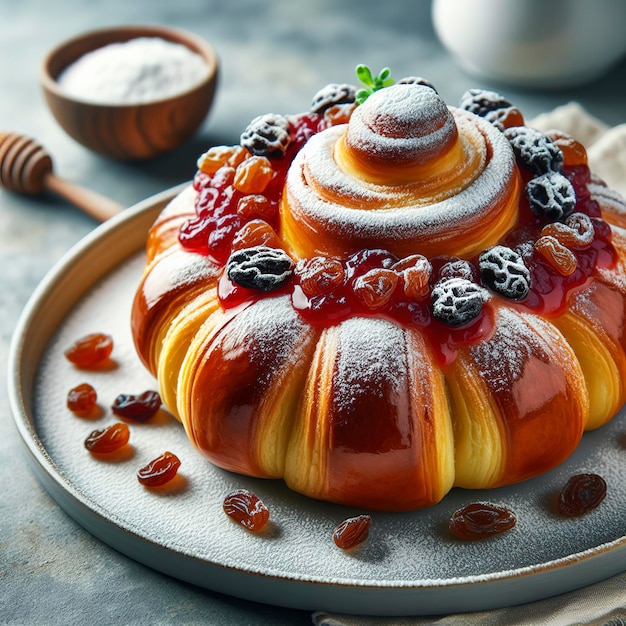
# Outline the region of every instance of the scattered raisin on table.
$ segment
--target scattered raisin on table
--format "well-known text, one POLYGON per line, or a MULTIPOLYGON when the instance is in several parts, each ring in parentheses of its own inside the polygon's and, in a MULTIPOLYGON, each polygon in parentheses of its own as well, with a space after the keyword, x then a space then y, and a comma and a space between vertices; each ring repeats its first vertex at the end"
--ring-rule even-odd
POLYGON ((559 509, 562 514, 568 516, 581 516, 597 508, 604 499, 607 491, 607 485, 605 480, 601 476, 591 473, 581 473, 570 477, 560 494, 559 501, 559 509))
POLYGON ((130 436, 130 431, 128 426, 123 423, 114 423, 106 428, 92 431, 84 441, 85 448, 91 452, 97 454, 109 454, 118 451, 128 443, 130 436))
POLYGON ((78 367, 87 369, 98 365, 107 359, 111 354, 113 347, 113 341, 111 336, 103 333, 91 333, 75 341, 64 353, 68 360, 78 367))
POLYGON ((227 516, 247 529, 254 532, 259 531, 268 523, 270 513, 269 510, 261 500, 253 493, 245 489, 239 489, 229 493, 225 498, 223 502, 223 509, 227 516))
POLYGON ((68 409, 77 415, 81 416, 85 416, 90 414, 96 405, 97 399, 97 393, 93 386, 87 383, 81 383, 68 392, 66 404, 68 409))
POLYGON ((371 517, 368 515, 360 515, 355 517, 347 518, 337 526, 333 534, 334 543, 340 548, 344 550, 348 550, 356 547, 361 544, 367 539, 371 525, 371 517))
POLYGON ((459 539, 471 541, 478 540, 494 536, 512 529, 516 523, 515 514, 508 507, 485 502, 477 502, 468 505, 454 512, 449 522, 449 529, 459 539))
POLYGON ((111 407, 114 414, 124 418, 139 422, 143 422, 148 420, 155 415, 161 406, 161 399, 158 392, 149 390, 138 395, 126 394, 119 394, 111 407))
POLYGON ((146 465, 138 470, 137 475, 138 481, 143 485, 149 487, 158 487, 166 484, 175 478, 181 463, 178 457, 172 453, 167 451, 146 465))

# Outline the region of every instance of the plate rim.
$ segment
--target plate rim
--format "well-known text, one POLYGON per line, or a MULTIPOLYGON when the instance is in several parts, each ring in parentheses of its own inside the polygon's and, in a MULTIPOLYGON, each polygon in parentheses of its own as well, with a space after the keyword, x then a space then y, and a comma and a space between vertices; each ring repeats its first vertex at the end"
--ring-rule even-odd
MULTIPOLYGON (((181 580, 235 596, 276 605, 309 610, 345 610, 345 595, 352 596, 357 603, 350 612, 366 615, 419 615, 449 613, 448 593, 456 593, 460 610, 455 612, 498 608, 544 598, 595 583, 620 573, 626 569, 626 536, 567 556, 538 564, 484 574, 445 579, 395 581, 381 584, 351 579, 323 580, 318 576, 287 576, 243 569, 201 559, 170 546, 166 547, 139 534, 128 524, 119 523, 106 515, 102 507, 65 478, 46 450, 37 433, 32 413, 24 397, 24 349, 27 342, 27 331, 36 317, 47 294, 54 292, 63 273, 96 243, 143 219, 150 225, 160 210, 190 183, 186 182, 156 194, 128 208, 90 232, 67 251, 48 271, 32 293, 18 320, 11 341, 8 359, 8 395, 12 415, 32 469, 43 486, 56 503, 73 519, 101 541, 136 561, 181 580), (540 595, 519 589, 519 581, 531 576, 540 586, 542 580, 563 567, 582 573, 584 580, 580 585, 552 584, 550 591, 540 595), (279 582, 290 588, 283 602, 266 601, 267 587, 279 582), (223 579, 204 586, 194 572, 206 567, 218 569, 223 579), (394 608, 383 613, 372 611, 381 600, 380 594, 396 596, 398 602, 394 608), (491 602, 477 602, 476 586, 491 585, 496 591, 491 602), (169 554, 169 560, 163 561, 158 557, 164 547, 169 554), (178 570, 181 564, 192 567, 187 572, 178 570), (254 589, 248 584, 251 576, 256 580, 254 589), (416 611, 417 605, 427 609, 427 613, 416 611), (430 597, 425 604, 423 596, 427 593, 430 597), (243 591, 238 593, 238 584, 242 584, 243 591), (130 535, 131 541, 123 541, 130 535)), ((126 258, 139 251, 139 247, 116 256, 111 269, 119 266, 126 258)), ((99 271, 97 276, 82 292, 106 275, 108 270, 99 271)), ((68 305, 68 310, 77 302, 78 298, 68 305)))

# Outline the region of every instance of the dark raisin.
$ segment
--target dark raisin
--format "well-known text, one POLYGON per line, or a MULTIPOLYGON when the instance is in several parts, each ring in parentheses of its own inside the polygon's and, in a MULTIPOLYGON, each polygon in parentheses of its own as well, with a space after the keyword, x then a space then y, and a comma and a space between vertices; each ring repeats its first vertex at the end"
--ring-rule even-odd
POLYGON ((459 108, 466 110, 481 117, 485 117, 487 113, 500 109, 504 109, 513 106, 510 102, 494 91, 490 91, 482 89, 470 89, 463 94, 459 104, 459 108))
POLYGON ((226 268, 228 278, 233 282, 244 287, 269 292, 282 286, 292 276, 294 265, 292 260, 283 250, 262 246, 256 246, 233 252, 228 260, 226 268))
POLYGON ((311 111, 315 113, 321 114, 332 106, 340 104, 349 104, 355 102, 356 94, 356 89, 353 85, 347 84, 342 84, 332 83, 327 85, 317 92, 312 100, 311 111))
POLYGON ((408 76, 397 81, 397 84, 402 84, 415 85, 427 87, 431 89, 437 94, 437 91, 433 84, 425 78, 416 76, 408 76))
POLYGON ((284 154, 292 140, 289 130, 289 122, 285 116, 278 114, 267 114, 257 117, 252 120, 241 136, 241 145, 254 155, 270 157, 284 154))
POLYGON ((439 280, 451 278, 462 278, 474 282, 477 276, 473 265, 469 261, 455 257, 449 257, 449 259, 443 263, 437 273, 437 277, 439 280))
POLYGON ((605 480, 599 475, 590 473, 586 474, 585 473, 572 476, 566 484, 560 494, 559 503, 559 509, 562 514, 568 516, 581 516, 591 511, 599 506, 606 496, 607 486, 605 480))
POLYGON ((530 273, 519 254, 510 248, 501 245, 497 245, 482 252, 479 257, 479 271, 484 284, 501 295, 517 300, 523 299, 529 293, 531 278, 530 273))
POLYGON ((526 186, 526 193, 530 207, 534 214, 550 221, 564 220, 571 215, 575 207, 576 199, 574 188, 568 179, 563 175, 557 172, 551 172, 529 180, 526 186))
POLYGON ((111 407, 114 414, 137 422, 142 422, 146 421, 154 416, 160 408, 162 403, 158 392, 149 390, 138 395, 130 394, 119 394, 111 407))
POLYGON ((563 163, 563 154, 559 147, 546 135, 535 129, 524 126, 517 126, 505 129, 504 134, 509 141, 518 160, 522 165, 536 174, 541 175, 553 171, 559 171, 563 163))
POLYGON ((457 538, 470 541, 483 539, 497 535, 512 529, 516 524, 516 515, 508 508, 503 506, 485 502, 477 502, 466 506, 454 512, 449 523, 449 529, 457 538))
POLYGON ((441 281, 435 285, 431 294, 432 300, 433 315, 438 319, 446 324, 453 326, 458 326, 468 323, 480 315, 485 294, 484 290, 478 285, 463 278, 449 278, 441 281))

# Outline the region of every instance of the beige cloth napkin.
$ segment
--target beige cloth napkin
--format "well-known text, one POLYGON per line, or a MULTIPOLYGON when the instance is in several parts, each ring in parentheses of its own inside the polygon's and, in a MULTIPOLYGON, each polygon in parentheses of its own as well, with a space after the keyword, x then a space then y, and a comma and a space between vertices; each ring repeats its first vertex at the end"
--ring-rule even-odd
MULTIPOLYGON (((514 607, 481 612, 434 617, 370 617, 341 615, 320 611, 313 614, 312 621, 317 626, 554 626, 626 626, 626 572, 610 579, 576 591, 533 603, 514 607)), ((527 124, 542 131, 557 129, 567 133, 586 147, 591 170, 612 188, 626 197, 626 123, 611 128, 585 111, 578 103, 572 102, 530 120, 527 124)))

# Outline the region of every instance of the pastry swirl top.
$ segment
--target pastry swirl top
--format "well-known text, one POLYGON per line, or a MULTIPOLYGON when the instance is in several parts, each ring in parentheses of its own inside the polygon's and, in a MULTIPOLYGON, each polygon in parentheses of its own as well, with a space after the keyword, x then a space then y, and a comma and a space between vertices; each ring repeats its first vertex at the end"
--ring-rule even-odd
POLYGON ((349 124, 330 128, 312 137, 295 159, 288 174, 281 210, 281 226, 284 238, 296 257, 317 254, 343 255, 365 247, 383 247, 401 256, 418 252, 427 255, 471 255, 496 242, 516 222, 520 185, 514 155, 507 140, 488 122, 461 110, 446 107, 432 89, 410 85, 398 85, 385 90, 385 99, 376 93, 355 111, 349 124))

